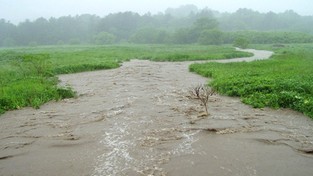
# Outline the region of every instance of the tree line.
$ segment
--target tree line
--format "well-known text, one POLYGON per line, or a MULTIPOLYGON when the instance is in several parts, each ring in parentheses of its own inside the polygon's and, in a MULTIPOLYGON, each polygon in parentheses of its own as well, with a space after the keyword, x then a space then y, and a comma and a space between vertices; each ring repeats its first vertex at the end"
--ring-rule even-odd
POLYGON ((4 47, 13 46, 23 46, 77 44, 109 44, 120 43, 165 44, 191 44, 195 43, 204 44, 218 44, 233 43, 236 41, 245 41, 251 43, 304 43, 313 42, 313 16, 301 16, 293 11, 289 10, 282 13, 262 13, 248 9, 240 9, 233 13, 222 13, 208 9, 199 9, 193 5, 186 5, 178 8, 169 8, 164 12, 153 15, 149 13, 142 15, 132 12, 123 12, 111 14, 103 17, 88 14, 73 16, 65 16, 58 18, 39 18, 33 21, 26 20, 16 25, 4 19, 0 19, 0 46, 4 47))

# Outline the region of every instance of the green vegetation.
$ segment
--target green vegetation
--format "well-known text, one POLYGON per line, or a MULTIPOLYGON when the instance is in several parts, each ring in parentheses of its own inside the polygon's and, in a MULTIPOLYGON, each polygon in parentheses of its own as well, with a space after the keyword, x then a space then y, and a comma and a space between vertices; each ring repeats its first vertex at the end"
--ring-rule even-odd
POLYGON ((230 46, 209 46, 187 45, 121 45, 111 46, 59 46, 20 48, 4 49, 0 50, 0 114, 8 110, 17 109, 27 106, 31 106, 37 108, 44 103, 53 100, 58 100, 64 98, 68 98, 76 95, 70 88, 58 86, 57 74, 71 73, 103 69, 110 69, 119 67, 122 62, 132 59, 148 59, 156 61, 174 61, 193 60, 222 59, 236 57, 242 57, 249 56, 252 54, 236 51, 230 46))
POLYGON ((249 44, 249 43, 254 44, 271 44, 275 43, 278 44, 282 43, 286 44, 301 43, 313 43, 313 36, 309 34, 307 34, 296 32, 276 32, 272 31, 270 32, 250 31, 238 31, 236 32, 225 32, 224 35, 224 42, 227 43, 244 44, 245 42, 249 44))
POLYGON ((248 40, 242 37, 241 38, 237 37, 239 38, 235 39, 234 44, 233 42, 234 47, 238 47, 239 48, 244 49, 248 48, 249 42, 248 40))
POLYGON ((190 70, 207 77, 215 78, 210 84, 214 89, 220 93, 231 96, 240 96, 243 102, 251 105, 257 108, 267 107, 278 108, 290 108, 302 112, 313 119, 313 44, 301 45, 271 45, 261 46, 253 45, 256 47, 274 50, 276 54, 272 56, 272 59, 268 60, 257 61, 249 63, 244 62, 240 63, 218 64, 220 63, 194 64, 190 66, 190 70))
POLYGON ((250 53, 235 51, 233 47, 227 46, 216 46, 210 45, 212 46, 189 45, 151 45, 153 46, 143 47, 141 53, 134 58, 145 59, 155 61, 173 61, 171 62, 180 61, 186 61, 203 60, 222 59, 226 59, 238 57, 248 57, 253 55, 250 53))
POLYGON ((1 52, 0 55, 1 70, 0 75, 1 78, 0 83, 0 114, 7 110, 16 109, 27 106, 31 106, 35 108, 39 108, 39 106, 51 100, 58 100, 64 98, 69 98, 74 96, 74 92, 70 88, 57 86, 58 81, 56 77, 54 77, 52 71, 52 67, 48 59, 49 59, 48 55, 42 54, 22 54, 8 51, 6 52, 1 52))

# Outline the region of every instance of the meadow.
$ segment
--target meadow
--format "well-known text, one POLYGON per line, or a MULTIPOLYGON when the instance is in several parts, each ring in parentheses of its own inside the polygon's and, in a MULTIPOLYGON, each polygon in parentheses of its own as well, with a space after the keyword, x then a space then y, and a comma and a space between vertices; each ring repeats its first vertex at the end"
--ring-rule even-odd
POLYGON ((47 46, 20 48, 0 48, 0 114, 10 110, 19 109, 23 107, 30 107, 38 108, 43 104, 52 100, 59 100, 65 98, 70 98, 75 96, 75 92, 69 87, 62 87, 58 86, 57 74, 64 74, 104 69, 111 69, 118 68, 124 62, 134 59, 145 59, 155 61, 174 61, 224 59, 238 57, 248 57, 252 54, 243 52, 237 51, 229 45, 217 46, 185 45, 114 45, 102 46, 92 45, 80 46, 47 46))
POLYGON ((257 108, 269 107, 274 108, 289 108, 301 112, 310 117, 313 118, 313 44, 291 44, 289 45, 254 45, 253 48, 271 50, 275 52, 271 59, 252 62, 231 63, 225 64, 214 63, 198 64, 194 64, 190 66, 190 71, 195 72, 206 77, 210 77, 214 79, 208 84, 211 86, 218 92, 225 95, 240 97, 243 102, 257 108))

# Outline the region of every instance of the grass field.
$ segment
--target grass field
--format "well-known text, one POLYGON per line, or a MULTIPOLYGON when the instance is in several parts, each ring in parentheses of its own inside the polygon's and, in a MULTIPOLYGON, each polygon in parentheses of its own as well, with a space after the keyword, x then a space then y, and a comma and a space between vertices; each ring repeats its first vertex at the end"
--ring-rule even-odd
POLYGON ((59 99, 72 97, 76 94, 69 87, 58 87, 58 83, 57 74, 62 74, 96 70, 103 69, 110 69, 119 67, 121 63, 133 59, 147 59, 155 61, 175 61, 196 60, 219 59, 250 56, 252 54, 236 51, 230 46, 211 46, 189 45, 118 45, 116 46, 51 46, 23 48, 12 48, 0 49, 0 114, 8 110, 18 109, 23 107, 30 106, 37 108, 44 103, 53 100, 59 100, 59 99))
POLYGON ((279 46, 277 47, 269 45, 255 45, 253 48, 273 50, 275 53, 270 60, 265 60, 246 63, 245 62, 239 63, 220 64, 218 63, 194 64, 190 66, 190 71, 192 71, 207 77, 212 77, 213 81, 209 84, 220 93, 231 96, 237 96, 241 98, 243 102, 258 108, 266 107, 279 108, 290 108, 302 112, 312 118, 313 118, 313 44, 301 45, 293 45, 279 46))

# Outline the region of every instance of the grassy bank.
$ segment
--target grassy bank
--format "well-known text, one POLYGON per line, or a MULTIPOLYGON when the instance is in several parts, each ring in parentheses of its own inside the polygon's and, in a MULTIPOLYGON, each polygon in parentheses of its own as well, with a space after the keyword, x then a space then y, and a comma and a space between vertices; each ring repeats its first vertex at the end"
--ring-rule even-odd
POLYGON ((74 92, 69 88, 59 87, 56 75, 59 74, 71 73, 96 70, 117 68, 123 62, 134 58, 141 59, 147 59, 155 61, 173 61, 196 60, 219 59, 250 56, 252 54, 235 51, 231 46, 210 46, 188 45, 120 45, 118 46, 50 46, 40 47, 0 49, 0 114, 8 110, 17 109, 28 106, 39 108, 42 104, 51 100, 56 100, 75 96, 74 92))
POLYGON ((0 114, 8 110, 17 109, 28 106, 31 106, 35 108, 39 108, 39 106, 49 101, 54 100, 59 100, 63 98, 69 98, 74 96, 75 94, 70 88, 58 86, 58 79, 54 76, 53 72, 53 68, 48 55, 44 54, 29 54, 10 52, 5 51, 0 53, 1 62, 0 60, 0 74, 1 79, 0 82, 0 114))
POLYGON ((239 63, 220 64, 218 63, 194 64, 190 66, 190 70, 204 76, 214 78, 210 85, 220 93, 231 96, 237 96, 241 98, 243 102, 258 108, 264 107, 281 108, 290 108, 302 112, 313 119, 313 44, 309 44, 307 45, 299 45, 273 46, 269 45, 255 46, 256 48, 274 50, 276 54, 272 56, 272 59, 259 61, 248 63, 243 62, 239 63))

